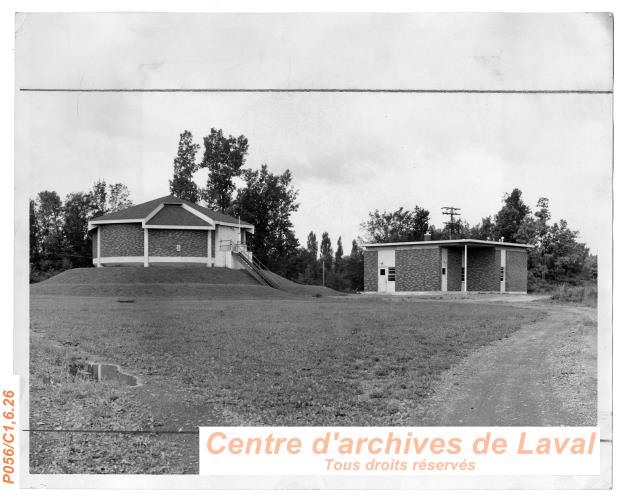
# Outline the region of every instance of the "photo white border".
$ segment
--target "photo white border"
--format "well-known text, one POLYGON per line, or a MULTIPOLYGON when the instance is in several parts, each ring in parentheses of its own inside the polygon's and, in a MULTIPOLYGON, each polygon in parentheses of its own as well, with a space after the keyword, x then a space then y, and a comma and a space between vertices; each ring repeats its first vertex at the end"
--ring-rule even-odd
MULTIPOLYGON (((239 12, 333 12, 446 12, 488 11, 503 12, 552 12, 611 11, 619 18, 619 3, 615 1, 511 1, 507 2, 495 1, 425 1, 421 2, 397 1, 374 2, 367 0, 356 2, 328 1, 304 2, 266 1, 261 5, 253 1, 209 2, 182 0, 175 2, 152 1, 91 1, 87 10, 84 2, 74 1, 7 1, 2 10, 2 22, 5 47, 14 46, 14 11, 82 11, 239 12)), ((400 479, 379 479, 321 478, 304 483, 292 478, 262 478, 253 482, 231 478, 204 478, 210 481, 193 481, 200 476, 127 476, 59 475, 31 476, 23 475, 23 487, 32 487, 147 488, 217 488, 248 487, 269 488, 279 487, 346 488, 387 488, 408 487, 429 488, 440 487, 441 478, 421 479, 416 484, 400 479)), ((28 344, 23 334, 28 331, 28 292, 27 278, 28 274, 28 249, 24 242, 15 241, 15 289, 11 290, 11 266, 5 266, 2 312, 5 319, 14 319, 16 356, 14 360, 16 371, 27 372, 28 344), (14 291, 15 318, 8 299, 14 291)), ((545 488, 591 487, 597 483, 579 478, 490 477, 486 478, 445 478, 446 488, 545 488)), ((28 196, 24 188, 29 180, 23 169, 15 168, 15 204, 10 182, 14 170, 10 167, 1 187, 4 206, 1 217, 6 227, 12 227, 13 217, 11 207, 15 207, 15 229, 23 228, 26 213, 18 212, 27 204, 28 196)), ((604 420, 612 405, 611 384, 604 383, 611 380, 611 340, 600 335, 599 362, 601 377, 600 398, 603 439, 607 437, 611 429, 606 429, 604 420)), ((8 165, 13 166, 13 113, 14 81, 6 77, 2 79, 5 112, 2 139, 8 165)), ((600 286, 599 325, 609 324, 612 314, 611 301, 605 299, 610 287, 604 281, 600 286)), ((617 222, 622 218, 622 203, 619 199, 620 177, 617 170, 614 174, 614 205, 617 222)), ((0 366, 11 366, 11 340, 8 332, 3 339, 5 349, 0 350, 0 366)), ((622 303, 622 264, 615 262, 616 276, 614 294, 615 303, 622 303)), ((27 380, 23 380, 22 426, 28 423, 27 380)), ((622 331, 622 316, 618 307, 615 312, 613 328, 616 333, 622 331)), ((4 50, 3 70, 13 69, 12 53, 4 50)), ((619 254, 623 242, 621 233, 617 230, 614 235, 615 255, 619 254)), ((615 32, 616 53, 622 53, 622 43, 617 21, 615 32)), ((618 96, 618 84, 624 80, 621 68, 616 64, 615 90, 618 96)), ((622 341, 617 334, 614 339, 614 356, 622 352, 622 341)), ((612 276, 612 269, 600 261, 600 276, 612 276)), ((11 262, 13 248, 6 246, 1 249, 6 261, 11 262)), ((618 98, 614 100, 616 116, 624 116, 618 98)), ((22 455, 22 470, 28 470, 27 448, 22 455)), ((623 165, 620 150, 615 148, 615 165, 623 165)), ((614 367, 617 380, 622 378, 622 362, 614 367)), ((621 455, 616 455, 614 464, 616 469, 623 464, 621 455)), ((615 137, 624 136, 616 122, 615 137)), ((21 164, 16 153, 16 168, 21 164)), ((621 403, 616 396, 615 405, 621 403)), ((479 492, 481 499, 485 492, 479 492)))

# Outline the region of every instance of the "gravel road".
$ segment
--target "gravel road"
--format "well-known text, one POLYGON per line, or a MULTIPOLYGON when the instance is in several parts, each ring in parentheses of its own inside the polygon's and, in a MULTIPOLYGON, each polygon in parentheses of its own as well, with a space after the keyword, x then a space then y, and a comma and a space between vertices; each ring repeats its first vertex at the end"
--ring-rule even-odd
POLYGON ((449 371, 437 385, 434 394, 428 402, 424 425, 457 426, 524 426, 595 425, 597 418, 597 370, 596 366, 597 330, 596 309, 558 304, 544 301, 516 305, 544 310, 549 313, 543 320, 523 328, 507 338, 479 349, 449 371))

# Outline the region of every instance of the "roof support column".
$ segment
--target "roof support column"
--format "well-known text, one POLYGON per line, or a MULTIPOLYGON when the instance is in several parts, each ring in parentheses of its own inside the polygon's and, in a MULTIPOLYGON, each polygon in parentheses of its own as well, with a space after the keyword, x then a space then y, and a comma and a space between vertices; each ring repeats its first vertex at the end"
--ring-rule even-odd
POLYGON ((96 267, 102 267, 101 262, 101 227, 99 224, 97 227, 97 254, 96 267))
POLYGON ((149 250, 149 244, 148 233, 149 229, 145 228, 144 229, 144 267, 149 267, 149 253, 148 248, 149 250))
POLYGON ((212 232, 213 231, 209 230, 207 232, 207 267, 211 267, 212 250, 211 246, 212 232))
POLYGON ((464 246, 464 273, 463 288, 462 292, 467 292, 468 290, 468 247, 466 243, 464 246))
POLYGON ((500 252, 500 293, 504 293, 506 290, 506 282, 505 278, 506 270, 505 268, 506 264, 506 251, 507 250, 503 249, 500 252))

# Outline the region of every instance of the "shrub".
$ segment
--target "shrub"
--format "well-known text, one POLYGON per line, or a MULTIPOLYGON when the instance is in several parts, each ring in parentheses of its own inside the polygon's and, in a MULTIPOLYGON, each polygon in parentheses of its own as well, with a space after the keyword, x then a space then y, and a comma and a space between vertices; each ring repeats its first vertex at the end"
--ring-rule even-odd
POLYGON ((527 286, 527 291, 530 293, 551 293, 556 285, 533 275, 532 273, 528 273, 527 286))
POLYGON ((555 288, 552 293, 552 299, 565 302, 573 302, 580 303, 594 307, 597 305, 597 286, 594 284, 590 284, 578 286, 573 286, 566 284, 562 284, 555 288))

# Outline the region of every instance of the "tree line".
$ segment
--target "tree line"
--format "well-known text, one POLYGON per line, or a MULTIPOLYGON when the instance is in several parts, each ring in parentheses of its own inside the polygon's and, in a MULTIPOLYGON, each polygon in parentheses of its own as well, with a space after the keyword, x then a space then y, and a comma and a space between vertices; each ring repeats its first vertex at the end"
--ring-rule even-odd
MULTIPOLYGON (((220 129, 211 128, 210 133, 202 139, 203 148, 201 160, 196 162, 200 146, 194 142, 192 133, 186 129, 180 134, 176 156, 173 161, 173 175, 169 182, 170 194, 196 203, 254 224, 255 230, 248 243, 256 258, 273 271, 289 279, 306 284, 325 285, 339 290, 352 291, 363 290, 364 258, 360 244, 364 241, 382 243, 423 240, 428 232, 432 240, 470 238, 532 244, 528 264, 529 288, 534 289, 554 283, 576 283, 596 279, 597 264, 595 256, 591 255, 586 245, 578 241, 578 232, 571 229, 565 219, 552 223, 548 198, 539 198, 534 212, 523 202, 521 190, 515 189, 504 195, 502 207, 496 214, 484 217, 478 224, 472 226, 466 221, 458 219, 442 228, 430 224, 430 211, 417 205, 411 211, 401 207, 394 211, 372 211, 361 225, 362 236, 352 241, 349 254, 345 253, 341 236, 337 238, 335 250, 328 232, 323 232, 320 242, 314 232, 309 232, 305 246, 301 245, 294 233, 291 217, 299 208, 298 197, 290 170, 275 174, 264 164, 257 168, 245 167, 249 145, 246 137, 227 135, 220 129), (197 186, 195 174, 203 169, 208 173, 205 186, 197 186)), ((43 191, 30 201, 30 249, 31 281, 38 281, 67 268, 92 266, 91 240, 87 230, 88 220, 132 205, 128 188, 122 183, 109 184, 99 179, 88 192, 69 193, 63 201, 55 191, 43 191)))
POLYGON ((88 267, 92 265, 91 240, 88 234, 88 221, 92 218, 132 206, 128 188, 122 183, 107 184, 105 180, 97 180, 89 191, 69 193, 63 201, 56 191, 40 191, 34 199, 29 199, 29 241, 30 263, 30 282, 39 281, 64 270, 76 267, 88 267))

